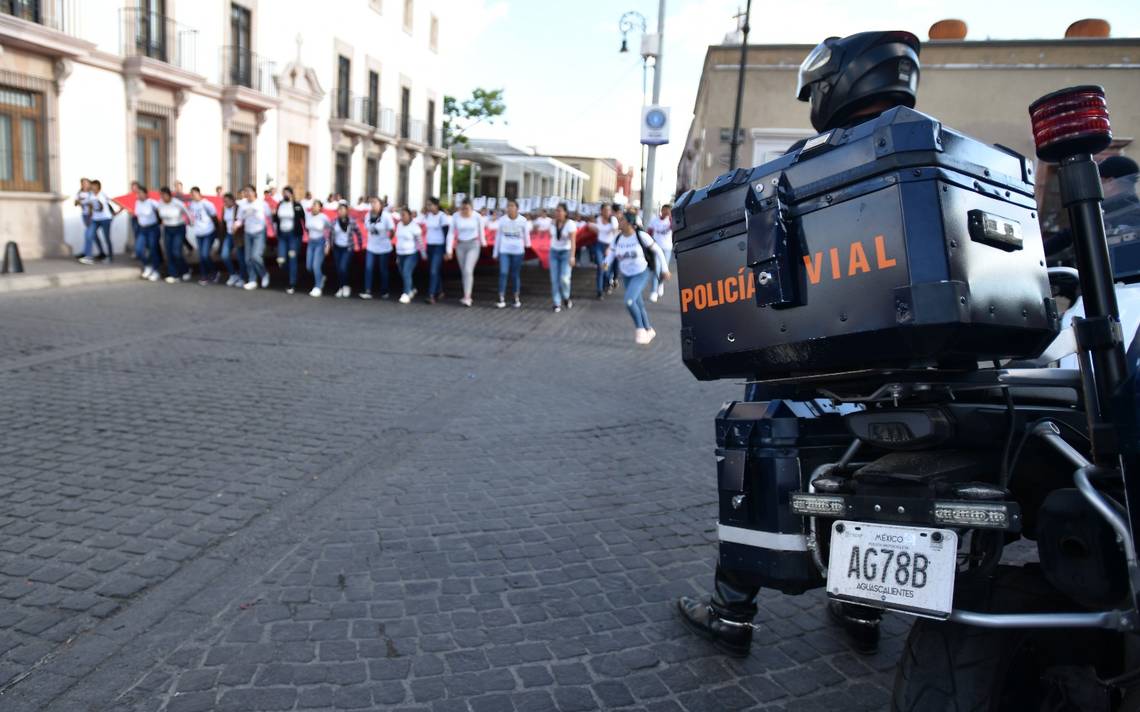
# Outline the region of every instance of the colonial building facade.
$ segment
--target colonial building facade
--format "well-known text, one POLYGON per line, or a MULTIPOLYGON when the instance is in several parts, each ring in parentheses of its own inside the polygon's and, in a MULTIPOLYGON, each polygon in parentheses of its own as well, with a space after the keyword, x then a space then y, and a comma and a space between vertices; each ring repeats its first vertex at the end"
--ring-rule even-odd
MULTIPOLYGON (((289 186, 322 198, 334 191, 354 201, 361 195, 388 195, 392 201, 418 207, 434 192, 444 151, 440 135, 442 118, 440 18, 430 0, 332 0, 318 4, 288 0, 16 0, 0 3, 0 239, 17 241, 25 258, 71 254, 82 241, 81 215, 72 204, 81 177, 98 178, 109 197, 124 193, 133 179, 154 190, 163 185, 231 190, 252 182, 259 190, 289 186)), ((119 220, 112 231, 116 245, 126 239, 126 222, 119 220)))

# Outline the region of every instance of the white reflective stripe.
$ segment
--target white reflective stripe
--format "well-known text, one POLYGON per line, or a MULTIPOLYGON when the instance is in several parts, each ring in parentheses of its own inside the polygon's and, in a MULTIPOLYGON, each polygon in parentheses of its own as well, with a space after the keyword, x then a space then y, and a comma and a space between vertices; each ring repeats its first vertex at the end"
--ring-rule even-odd
POLYGON ((723 525, 718 523, 718 537, 720 541, 741 544, 770 550, 789 551, 807 551, 806 537, 801 534, 787 534, 768 532, 723 525))

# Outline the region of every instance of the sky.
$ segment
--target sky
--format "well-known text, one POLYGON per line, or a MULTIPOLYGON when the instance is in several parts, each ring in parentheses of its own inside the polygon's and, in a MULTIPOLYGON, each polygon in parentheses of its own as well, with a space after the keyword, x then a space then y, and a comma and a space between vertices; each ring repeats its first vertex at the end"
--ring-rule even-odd
MULTIPOLYGON (((540 153, 613 157, 634 168, 636 186, 640 164, 639 124, 642 101, 642 67, 639 31, 630 36, 630 53, 620 53, 619 19, 627 9, 642 13, 654 33, 658 18, 658 1, 648 0, 437 0, 441 22, 442 53, 448 67, 444 82, 444 93, 465 98, 476 87, 505 90, 506 115, 495 125, 474 127, 472 137, 508 139, 519 145, 535 147, 540 153)), ((1061 38, 1069 23, 1086 16, 1108 19, 1114 37, 1140 37, 1140 3, 1135 0, 1107 0, 1079 5, 1070 1, 1042 0, 1031 3, 960 0, 952 4, 928 0, 801 0, 794 2, 754 2, 749 43, 816 43, 830 35, 840 36, 873 29, 906 29, 925 39, 932 22, 950 17, 966 21, 969 39, 1061 38)), ((671 107, 671 143, 657 150, 656 195, 671 194, 681 150, 687 133, 707 46, 719 43, 737 27, 735 17, 745 0, 666 0, 660 104, 671 107)), ((652 67, 647 84, 652 91, 652 67)), ((808 126, 806 104, 803 123, 808 126)))

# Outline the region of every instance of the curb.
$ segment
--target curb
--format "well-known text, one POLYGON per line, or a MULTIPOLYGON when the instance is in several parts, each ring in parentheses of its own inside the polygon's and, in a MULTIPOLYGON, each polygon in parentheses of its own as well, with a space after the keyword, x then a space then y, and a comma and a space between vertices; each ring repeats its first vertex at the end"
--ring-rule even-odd
MULTIPOLYGON (((79 269, 68 269, 37 272, 35 271, 0 276, 0 294, 55 288, 62 288, 137 280, 139 272, 135 266, 114 266, 110 267, 96 265, 79 269)), ((44 265, 32 263, 29 267, 33 270, 44 267, 44 265)))

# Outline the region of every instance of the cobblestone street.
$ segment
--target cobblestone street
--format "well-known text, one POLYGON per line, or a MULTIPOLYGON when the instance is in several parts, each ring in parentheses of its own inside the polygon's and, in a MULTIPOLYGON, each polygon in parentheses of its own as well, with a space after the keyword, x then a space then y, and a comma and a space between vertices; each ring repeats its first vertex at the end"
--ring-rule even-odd
MULTIPOLYGON (((52 710, 214 710, 385 709, 476 712, 615 709, 680 710, 884 710, 908 620, 888 614, 880 653, 860 657, 827 620, 820 592, 798 597, 764 594, 751 658, 728 660, 682 626, 671 607, 677 595, 707 593, 716 558, 713 418, 722 401, 741 397, 738 383, 698 383, 680 363, 675 290, 649 311, 660 337, 648 347, 634 347, 631 321, 618 295, 599 303, 587 297, 593 270, 577 270, 575 309, 551 314, 547 272, 526 268, 522 310, 496 310, 484 291, 470 310, 455 303, 456 279, 448 276, 446 303, 408 305, 141 282, 5 295, 0 301, 0 705, 5 712, 52 710)), ((476 284, 492 286, 491 272, 479 272, 476 284)))

